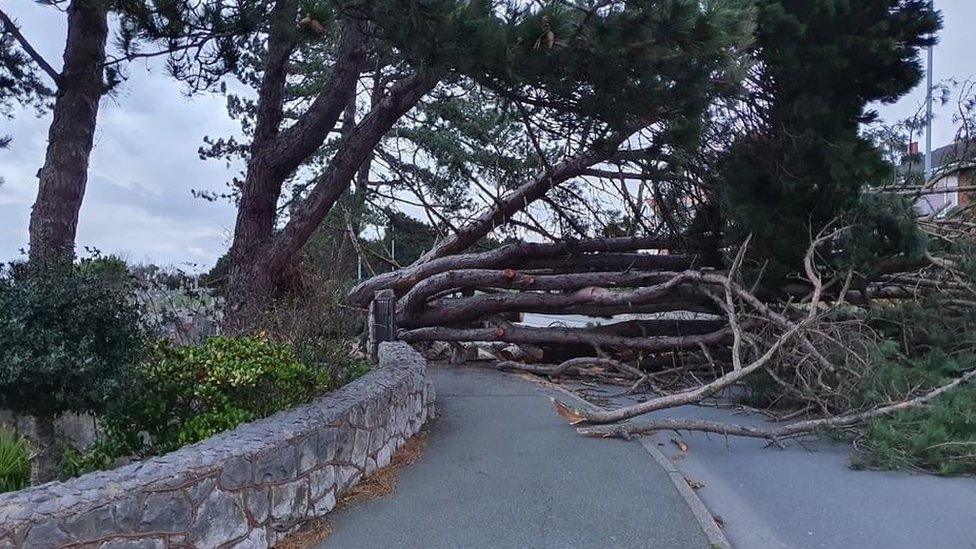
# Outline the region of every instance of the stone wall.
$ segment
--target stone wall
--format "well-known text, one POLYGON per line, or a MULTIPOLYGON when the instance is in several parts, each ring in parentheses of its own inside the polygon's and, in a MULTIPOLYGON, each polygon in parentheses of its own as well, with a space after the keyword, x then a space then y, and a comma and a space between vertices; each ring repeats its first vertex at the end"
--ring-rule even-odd
MULTIPOLYGON (((56 431, 59 442, 69 445, 80 451, 84 451, 90 448, 96 442, 99 432, 94 416, 83 414, 65 413, 56 420, 56 431)), ((36 420, 34 416, 18 414, 6 409, 0 409, 0 428, 15 435, 23 437, 31 441, 36 441, 36 420)))
POLYGON ((64 483, 52 483, 0 496, 0 548, 89 547, 103 549, 126 547, 151 548, 178 547, 268 547, 311 518, 323 515, 332 509, 338 497, 372 471, 389 463, 392 453, 413 436, 433 413, 434 390, 426 375, 424 358, 404 343, 383 343, 378 368, 351 384, 313 402, 240 427, 169 454, 109 471, 91 473, 64 483))

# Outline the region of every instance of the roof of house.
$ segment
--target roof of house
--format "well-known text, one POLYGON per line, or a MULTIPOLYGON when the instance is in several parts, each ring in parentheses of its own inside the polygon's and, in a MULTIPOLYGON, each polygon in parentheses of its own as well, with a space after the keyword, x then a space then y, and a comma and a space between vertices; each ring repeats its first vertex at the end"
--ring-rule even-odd
MULTIPOLYGON (((956 164, 967 164, 967 168, 973 168, 972 164, 976 159, 976 141, 958 141, 932 150, 932 166, 935 171, 952 169, 956 164)), ((898 169, 900 174, 914 173, 921 174, 924 169, 924 157, 923 153, 912 155, 906 155, 902 158, 902 162, 898 169)))

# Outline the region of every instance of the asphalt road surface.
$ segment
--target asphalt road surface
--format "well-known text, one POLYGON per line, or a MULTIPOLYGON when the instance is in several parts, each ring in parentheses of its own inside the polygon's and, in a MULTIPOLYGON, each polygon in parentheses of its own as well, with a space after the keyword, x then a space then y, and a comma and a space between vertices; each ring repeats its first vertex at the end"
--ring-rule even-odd
POLYGON ((437 388, 437 418, 432 424, 423 458, 400 472, 395 496, 358 503, 329 515, 334 532, 323 544, 323 548, 555 548, 705 548, 710 546, 700 524, 666 472, 639 443, 581 437, 554 413, 545 388, 511 375, 487 370, 434 368, 430 369, 437 388))

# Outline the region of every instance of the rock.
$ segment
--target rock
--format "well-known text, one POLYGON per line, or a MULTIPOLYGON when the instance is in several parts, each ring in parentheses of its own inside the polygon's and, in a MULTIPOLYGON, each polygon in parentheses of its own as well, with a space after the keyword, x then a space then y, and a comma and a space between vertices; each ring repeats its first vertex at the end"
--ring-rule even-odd
POLYGON ((199 547, 215 547, 230 540, 243 537, 249 533, 250 528, 239 497, 215 488, 202 504, 198 510, 196 519, 189 529, 190 539, 199 547))
POLYGON ((189 500, 182 492, 176 491, 158 492, 150 494, 145 500, 141 520, 138 526, 138 531, 145 532, 157 532, 161 531, 172 532, 184 531, 189 527, 192 516, 192 510, 189 500))

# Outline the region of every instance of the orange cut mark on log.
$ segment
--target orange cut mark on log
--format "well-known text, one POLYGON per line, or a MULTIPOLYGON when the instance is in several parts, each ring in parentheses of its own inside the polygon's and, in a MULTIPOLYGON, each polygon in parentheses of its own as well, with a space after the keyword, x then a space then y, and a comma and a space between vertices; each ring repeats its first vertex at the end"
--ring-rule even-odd
POLYGON ((552 401, 557 413, 569 422, 570 425, 576 425, 585 422, 586 420, 585 416, 580 413, 577 409, 573 408, 554 398, 550 397, 552 401))
POLYGON ((503 271, 503 277, 509 281, 513 280, 517 276, 517 272, 514 269, 508 268, 503 271))

